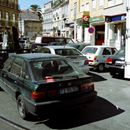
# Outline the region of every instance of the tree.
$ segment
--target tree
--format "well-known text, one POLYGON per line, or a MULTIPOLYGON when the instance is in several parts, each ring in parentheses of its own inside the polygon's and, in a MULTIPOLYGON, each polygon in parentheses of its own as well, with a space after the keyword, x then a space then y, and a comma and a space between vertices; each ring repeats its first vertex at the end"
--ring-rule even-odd
POLYGON ((38 15, 40 20, 43 20, 42 13, 40 6, 35 4, 36 5, 32 5, 31 4, 30 9, 36 13, 38 14, 36 15, 38 15))

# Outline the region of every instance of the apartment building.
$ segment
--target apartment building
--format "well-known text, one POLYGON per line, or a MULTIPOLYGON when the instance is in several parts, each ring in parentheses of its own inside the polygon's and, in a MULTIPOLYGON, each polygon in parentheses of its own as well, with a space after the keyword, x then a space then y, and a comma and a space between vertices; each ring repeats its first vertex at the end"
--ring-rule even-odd
POLYGON ((89 1, 91 0, 70 0, 69 2, 70 12, 69 19, 70 23, 70 27, 74 30, 71 30, 71 32, 74 31, 73 36, 73 37, 75 40, 88 42, 90 41, 88 36, 89 36, 87 32, 88 32, 87 30, 89 26, 89 16, 90 18, 89 11, 89 1))
POLYGON ((63 1, 57 0, 53 0, 53 29, 55 36, 61 36, 68 37, 69 35, 68 28, 67 23, 68 25, 68 19, 69 9, 68 5, 69 7, 69 0, 61 0, 63 1))
POLYGON ((43 23, 43 35, 50 35, 48 36, 53 35, 54 35, 53 30, 53 8, 52 10, 53 1, 48 1, 50 2, 45 3, 43 9, 43 20, 44 18, 43 23))
POLYGON ((8 45, 6 45, 6 47, 9 46, 7 47, 12 46, 10 47, 14 46, 11 44, 15 41, 17 34, 16 34, 18 31, 18 17, 19 13, 18 4, 18 0, 0 0, 0 43, 2 44, 4 39, 5 40, 6 40, 7 43, 6 44, 8 43, 8 45))

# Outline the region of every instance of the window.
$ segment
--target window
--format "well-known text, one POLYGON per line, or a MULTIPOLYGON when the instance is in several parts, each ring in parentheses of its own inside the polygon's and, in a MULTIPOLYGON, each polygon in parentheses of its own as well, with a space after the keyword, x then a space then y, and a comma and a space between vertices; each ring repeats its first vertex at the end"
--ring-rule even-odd
POLYGON ((6 21, 9 21, 9 14, 10 13, 6 12, 6 21))
POLYGON ((7 59, 4 64, 4 70, 6 71, 10 71, 12 63, 13 63, 14 58, 10 57, 12 58, 7 59))
POLYGON ((81 53, 74 49, 55 49, 55 53, 59 55, 68 56, 70 56, 75 55, 73 56, 78 55, 83 55, 81 53))
POLYGON ((13 21, 15 24, 15 14, 13 14, 13 21))
POLYGON ((59 75, 64 73, 64 75, 67 74, 67 75, 70 74, 74 74, 71 72, 74 72, 74 70, 65 60, 59 59, 52 59, 50 60, 45 60, 31 61, 30 64, 33 75, 35 80, 37 81, 44 80, 49 76, 50 76, 56 79, 62 78, 64 77, 59 75))
POLYGON ((114 6, 113 5, 114 1, 112 0, 108 0, 108 7, 114 6))
POLYGON ((76 19, 77 11, 77 2, 75 2, 74 5, 74 15, 73 13, 74 19, 76 19))
POLYGON ((1 10, 0 12, 0 21, 2 17, 2 15, 1 10))
POLYGON ((96 8, 96 0, 92 0, 92 7, 95 8, 96 8))
POLYGON ((109 49, 110 48, 104 48, 103 51, 102 55, 111 55, 111 53, 109 49))
POLYGON ((114 54, 118 51, 117 50, 116 48, 111 48, 112 54, 114 54))
POLYGON ((38 52, 47 53, 51 53, 50 50, 51 49, 45 48, 39 48, 38 52))
POLYGON ((104 0, 99 0, 99 6, 103 6, 104 4, 104 0))
POLYGON ((10 72, 19 77, 23 76, 22 75, 22 70, 23 60, 18 58, 16 58, 12 65, 10 72))

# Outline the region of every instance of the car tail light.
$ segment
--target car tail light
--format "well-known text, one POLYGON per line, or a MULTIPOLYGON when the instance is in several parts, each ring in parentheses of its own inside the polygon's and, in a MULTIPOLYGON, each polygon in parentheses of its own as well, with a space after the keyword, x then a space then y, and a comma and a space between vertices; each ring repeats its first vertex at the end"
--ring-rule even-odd
POLYGON ((85 60, 84 63, 84 65, 88 65, 88 60, 85 60))
POLYGON ((49 97, 53 97, 57 96, 57 90, 47 90, 49 91, 39 92, 34 91, 36 92, 32 92, 32 95, 31 96, 33 100, 45 99, 45 98, 49 97))
POLYGON ((46 92, 34 92, 36 91, 32 92, 32 96, 31 94, 32 99, 36 100, 44 98, 46 96, 46 92))
POLYGON ((85 83, 80 86, 80 87, 82 91, 89 90, 89 91, 94 90, 94 83, 92 82, 88 82, 90 83, 85 83))
POLYGON ((109 64, 112 64, 112 58, 108 57, 110 58, 107 58, 105 62, 109 64))
POLYGON ((96 55, 93 60, 96 61, 94 60, 98 60, 97 59, 96 55))

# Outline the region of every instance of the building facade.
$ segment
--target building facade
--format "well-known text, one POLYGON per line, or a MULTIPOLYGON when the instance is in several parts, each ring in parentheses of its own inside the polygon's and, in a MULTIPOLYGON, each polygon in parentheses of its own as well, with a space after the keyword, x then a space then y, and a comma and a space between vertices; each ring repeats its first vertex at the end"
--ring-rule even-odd
POLYGON ((105 24, 105 41, 106 45, 109 45, 114 46, 118 49, 119 49, 123 46, 125 46, 126 32, 126 0, 110 0, 112 1, 107 1, 105 6, 104 8, 105 24))
POLYGON ((6 42, 5 48, 8 47, 13 47, 13 45, 12 45, 15 40, 16 35, 18 35, 15 33, 18 33, 18 17, 19 13, 18 4, 18 0, 0 0, 0 42, 2 47, 2 43, 6 42))
POLYGON ((20 36, 29 37, 31 39, 35 39, 37 35, 41 35, 43 31, 42 28, 42 22, 39 18, 39 17, 36 12, 34 12, 30 10, 24 10, 20 12, 19 17, 19 36, 22 37, 20 36))
POLYGON ((53 35, 54 35, 53 32, 53 12, 52 7, 53 1, 49 1, 49 2, 44 4, 43 11, 43 26, 44 24, 43 29, 43 35, 50 35, 48 36, 53 35))

